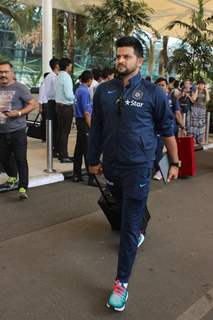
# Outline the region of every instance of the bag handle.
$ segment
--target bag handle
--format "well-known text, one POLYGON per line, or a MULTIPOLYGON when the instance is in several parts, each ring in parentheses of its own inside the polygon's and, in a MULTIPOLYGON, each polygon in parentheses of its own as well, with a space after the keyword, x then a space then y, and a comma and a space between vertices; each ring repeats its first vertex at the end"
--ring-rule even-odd
POLYGON ((101 185, 96 175, 94 175, 94 178, 101 193, 106 202, 109 204, 109 202, 107 198, 101 185))
POLYGON ((38 112, 38 114, 36 116, 35 121, 34 119, 33 124, 35 124, 38 119, 38 118, 40 114, 40 112, 38 112))

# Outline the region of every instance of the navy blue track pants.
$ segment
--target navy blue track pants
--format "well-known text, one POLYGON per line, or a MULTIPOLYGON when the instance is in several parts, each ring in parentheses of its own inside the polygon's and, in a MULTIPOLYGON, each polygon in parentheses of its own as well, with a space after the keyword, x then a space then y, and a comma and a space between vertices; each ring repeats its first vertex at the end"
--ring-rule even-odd
POLYGON ((116 279, 118 279, 122 282, 128 282, 136 255, 137 250, 138 240, 140 234, 144 211, 147 201, 150 185, 152 170, 151 168, 145 168, 137 167, 133 169, 116 168, 112 166, 104 166, 104 174, 107 180, 110 189, 121 211, 122 220, 121 224, 120 239, 117 273, 116 279))

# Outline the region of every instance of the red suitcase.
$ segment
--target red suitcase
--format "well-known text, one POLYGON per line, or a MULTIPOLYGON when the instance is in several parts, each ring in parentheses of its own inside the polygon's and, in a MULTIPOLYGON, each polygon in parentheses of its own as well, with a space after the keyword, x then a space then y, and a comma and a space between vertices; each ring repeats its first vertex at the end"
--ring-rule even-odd
POLYGON ((179 170, 179 177, 190 176, 195 176, 196 170, 195 160, 194 141, 193 137, 187 136, 185 137, 178 137, 177 140, 178 152, 179 158, 181 162, 181 167, 179 170))

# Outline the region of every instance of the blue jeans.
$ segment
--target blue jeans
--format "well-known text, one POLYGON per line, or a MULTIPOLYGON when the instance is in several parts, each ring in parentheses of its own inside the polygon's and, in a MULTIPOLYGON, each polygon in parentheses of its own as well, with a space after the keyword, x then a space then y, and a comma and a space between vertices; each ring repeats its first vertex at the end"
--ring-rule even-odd
POLYGON ((122 282, 128 282, 132 269, 136 255, 139 235, 141 230, 142 221, 150 187, 150 183, 152 170, 151 168, 144 168, 138 167, 130 169, 118 168, 108 166, 104 168, 104 174, 109 186, 110 190, 118 205, 121 211, 121 216, 122 218, 121 223, 120 240, 118 261, 117 274, 116 279, 118 279, 122 282))

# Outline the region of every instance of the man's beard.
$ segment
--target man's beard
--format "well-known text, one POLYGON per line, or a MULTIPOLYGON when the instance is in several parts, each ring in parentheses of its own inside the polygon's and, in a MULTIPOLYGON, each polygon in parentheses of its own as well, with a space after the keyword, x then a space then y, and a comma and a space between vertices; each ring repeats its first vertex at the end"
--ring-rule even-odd
POLYGON ((121 76, 126 76, 130 74, 136 70, 136 68, 133 69, 133 67, 131 70, 126 68, 127 67, 123 67, 122 70, 119 70, 119 66, 116 66, 116 70, 118 75, 121 76))

